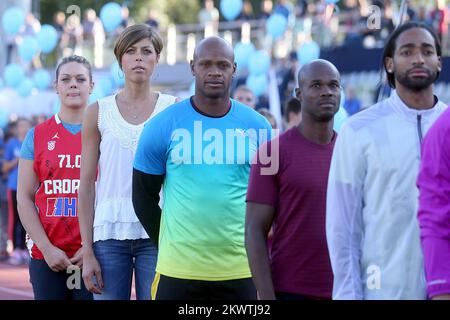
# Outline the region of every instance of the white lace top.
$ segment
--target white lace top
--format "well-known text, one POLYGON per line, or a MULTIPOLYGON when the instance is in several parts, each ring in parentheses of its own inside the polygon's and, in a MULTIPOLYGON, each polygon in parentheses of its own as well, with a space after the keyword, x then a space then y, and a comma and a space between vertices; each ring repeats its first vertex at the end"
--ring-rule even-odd
POLYGON ((138 125, 129 124, 122 116, 116 103, 116 95, 111 96, 98 100, 99 109, 98 116, 98 126, 101 136, 100 148, 99 169, 96 188, 95 212, 93 230, 93 241, 113 239, 120 240, 149 238, 135 214, 132 202, 132 173, 134 157, 140 135, 146 122, 161 111, 175 102, 175 97, 160 93, 153 113, 145 122, 138 125))

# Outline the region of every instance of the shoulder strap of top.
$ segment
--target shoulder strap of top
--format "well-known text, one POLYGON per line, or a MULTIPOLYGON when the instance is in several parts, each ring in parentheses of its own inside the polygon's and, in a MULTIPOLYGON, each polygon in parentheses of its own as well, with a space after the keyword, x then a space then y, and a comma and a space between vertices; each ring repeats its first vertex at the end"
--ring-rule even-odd
POLYGON ((167 94, 159 93, 159 95, 155 108, 156 111, 160 111, 171 105, 175 103, 176 97, 167 94))

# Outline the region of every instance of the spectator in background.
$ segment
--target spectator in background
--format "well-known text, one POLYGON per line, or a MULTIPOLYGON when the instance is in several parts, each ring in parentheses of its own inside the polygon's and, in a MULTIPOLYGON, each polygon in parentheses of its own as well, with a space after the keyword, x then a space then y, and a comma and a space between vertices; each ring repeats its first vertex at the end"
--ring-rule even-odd
POLYGON ((57 32, 58 36, 58 42, 56 54, 56 60, 58 60, 59 61, 62 56, 62 52, 63 48, 62 43, 62 39, 64 35, 65 31, 66 16, 64 12, 60 11, 59 11, 54 14, 53 21, 53 26, 57 32))
POLYGON ((303 18, 306 16, 307 12, 308 1, 306 0, 297 0, 295 7, 295 14, 297 18, 303 18))
POLYGON ((346 91, 345 97, 344 108, 347 112, 349 116, 353 115, 361 110, 361 103, 360 99, 356 96, 354 88, 350 86, 347 86, 346 91))
POLYGON ((83 37, 83 28, 81 24, 80 19, 76 14, 73 14, 67 18, 63 36, 61 43, 63 50, 63 56, 69 56, 75 54, 79 52, 83 37))
POLYGON ((299 100, 295 97, 292 97, 286 102, 284 112, 285 119, 286 123, 285 130, 288 130, 295 126, 299 125, 302 119, 301 110, 301 104, 299 100))
POLYGON ((409 21, 416 21, 416 15, 417 15, 415 10, 411 4, 411 1, 409 0, 406 1, 407 7, 407 17, 409 21))
MULTIPOLYGON (((0 171, 0 262, 8 259, 7 245, 8 235, 8 206, 7 197, 6 180, 4 179, 4 175, 0 171)), ((5 147, 3 134, 3 130, 0 129, 0 168, 3 167, 4 155, 4 149, 5 147)))
POLYGON ((262 94, 258 97, 257 98, 256 106, 255 110, 257 111, 260 109, 268 109, 270 108, 269 97, 267 92, 262 94))
POLYGON ((272 14, 273 8, 273 1, 271 0, 263 0, 261 4, 261 10, 260 19, 264 20, 268 18, 272 14))
POLYGON ((299 66, 298 62, 297 53, 292 51, 289 55, 289 59, 284 59, 283 64, 277 75, 281 80, 281 82, 278 87, 279 92, 280 96, 280 104, 284 105, 286 101, 291 97, 296 85, 296 75, 298 71, 299 66))
MULTIPOLYGON (((23 41, 25 37, 35 37, 39 32, 41 28, 41 25, 38 19, 36 19, 34 15, 32 13, 28 13, 26 16, 25 23, 22 28, 18 35, 19 41, 23 41)), ((42 65, 40 59, 38 55, 36 55, 31 62, 31 66, 35 68, 40 68, 42 65)), ((24 64, 28 65, 30 64, 26 63, 24 64)))
POLYGON ((5 149, 4 160, 2 168, 4 174, 8 175, 7 189, 8 201, 8 228, 9 240, 11 240, 13 245, 13 250, 9 262, 14 265, 18 265, 27 262, 29 257, 26 247, 25 239, 26 235, 25 231, 18 216, 16 195, 17 191, 18 165, 21 146, 24 139, 28 131, 31 127, 31 123, 26 118, 19 118, 12 128, 14 135, 7 143, 5 149))
POLYGON ((47 116, 43 114, 39 114, 37 115, 33 115, 32 120, 32 126, 36 126, 46 121, 47 120, 47 116))
POLYGON ((253 7, 250 1, 246 0, 248 1, 244 1, 243 4, 242 10, 239 17, 238 16, 238 20, 244 21, 248 21, 254 19, 253 7))
POLYGON ((151 27, 155 28, 155 30, 159 31, 160 24, 159 21, 159 13, 158 11, 154 9, 150 9, 148 14, 148 18, 145 22, 145 24, 149 25, 151 27))
POLYGON ((239 85, 235 90, 232 98, 248 106, 253 109, 257 108, 256 107, 256 99, 251 89, 244 85, 239 85))
POLYGON ((448 29, 449 17, 449 12, 447 8, 444 0, 435 0, 435 7, 430 13, 430 22, 433 29, 434 29, 442 43, 442 47, 445 48, 448 29))
POLYGON ((205 0, 204 3, 204 8, 201 9, 198 15, 198 18, 199 22, 203 27, 208 28, 212 28, 213 34, 216 34, 218 29, 219 17, 219 13, 218 9, 214 6, 214 2, 211 0, 205 0))
POLYGON ((58 34, 58 38, 60 42, 62 36, 64 32, 65 25, 66 19, 65 13, 61 11, 59 11, 55 13, 53 17, 53 26, 56 30, 58 34))
POLYGON ((83 48, 84 46, 83 54, 88 60, 93 62, 94 66, 97 68, 101 68, 103 65, 103 47, 105 40, 105 35, 102 23, 93 9, 87 9, 85 12, 83 24, 83 48))
POLYGON ((32 13, 28 13, 26 16, 25 23, 22 32, 20 32, 20 35, 24 37, 27 36, 36 36, 39 31, 40 31, 41 27, 39 20, 35 18, 35 17, 32 13))
POLYGON ((292 11, 292 7, 288 0, 279 0, 274 9, 273 12, 279 14, 283 15, 288 21, 292 11))
POLYGON ((269 109, 265 108, 259 108, 259 109, 255 111, 257 111, 266 118, 269 122, 273 130, 278 128, 277 123, 277 122, 274 116, 270 111, 269 109))
POLYGON ((418 7, 417 13, 414 20, 411 21, 413 21, 425 23, 431 25, 428 17, 427 16, 427 12, 425 6, 422 5, 418 7))
POLYGON ((129 26, 134 24, 134 21, 132 17, 130 17, 129 8, 125 5, 123 5, 122 8, 122 14, 121 31, 129 26))

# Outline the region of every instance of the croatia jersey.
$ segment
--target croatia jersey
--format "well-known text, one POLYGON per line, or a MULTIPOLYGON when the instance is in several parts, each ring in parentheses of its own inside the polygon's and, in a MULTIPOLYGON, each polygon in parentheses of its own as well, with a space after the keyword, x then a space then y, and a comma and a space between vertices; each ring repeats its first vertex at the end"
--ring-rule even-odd
MULTIPOLYGON (((81 131, 76 134, 70 132, 63 126, 57 114, 35 128, 34 150, 35 150, 34 166, 39 182, 39 187, 35 197, 35 203, 37 207, 40 220, 49 239, 52 244, 62 250, 71 258, 81 246, 81 239, 77 214, 78 191, 80 180, 81 150, 81 131)), ((31 256, 35 259, 44 259, 41 252, 34 243, 31 249, 31 256)))

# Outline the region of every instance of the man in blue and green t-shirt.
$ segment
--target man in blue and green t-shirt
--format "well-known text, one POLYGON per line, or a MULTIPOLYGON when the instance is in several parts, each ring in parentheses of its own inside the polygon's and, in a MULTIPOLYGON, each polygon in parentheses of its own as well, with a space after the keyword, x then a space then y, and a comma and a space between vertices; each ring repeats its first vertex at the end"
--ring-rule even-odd
POLYGON ((141 136, 134 162, 133 183, 133 202, 136 213, 151 239, 160 244, 155 279, 152 290, 153 299, 256 299, 256 291, 252 281, 244 244, 245 200, 251 161, 258 147, 270 137, 271 128, 266 119, 250 108, 230 98, 230 85, 236 69, 232 47, 220 37, 210 37, 200 42, 195 51, 191 67, 195 80, 195 93, 192 97, 171 106, 153 118, 146 126, 141 136), (164 202, 162 213, 158 205, 160 189, 162 184, 164 202))

